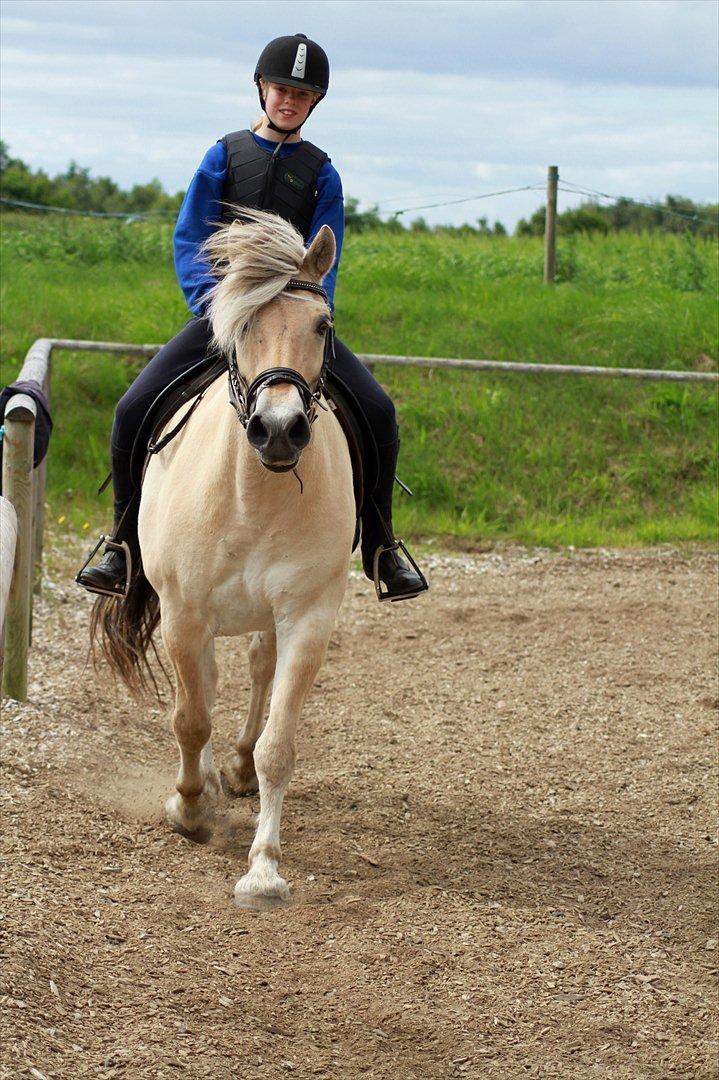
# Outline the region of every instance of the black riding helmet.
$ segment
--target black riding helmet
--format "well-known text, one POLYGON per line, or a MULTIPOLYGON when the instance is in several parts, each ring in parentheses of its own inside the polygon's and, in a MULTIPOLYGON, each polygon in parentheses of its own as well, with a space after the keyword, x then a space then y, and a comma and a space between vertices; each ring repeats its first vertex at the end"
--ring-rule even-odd
MULTIPOLYGON (((310 107, 310 112, 327 93, 329 82, 329 62, 326 54, 320 46, 302 33, 273 39, 263 50, 257 62, 254 77, 263 111, 265 111, 265 102, 260 84, 260 77, 267 82, 294 87, 319 94, 320 98, 310 107)), ((268 118, 269 127, 288 135, 294 133, 298 128, 286 132, 278 127, 268 118)))

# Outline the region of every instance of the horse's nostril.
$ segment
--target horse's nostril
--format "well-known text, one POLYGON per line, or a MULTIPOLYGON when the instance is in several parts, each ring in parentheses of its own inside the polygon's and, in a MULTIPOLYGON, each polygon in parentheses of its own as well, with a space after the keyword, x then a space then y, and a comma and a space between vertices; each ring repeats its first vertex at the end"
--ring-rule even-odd
POLYGON ((259 449, 265 446, 269 440, 270 434, 260 415, 256 413, 250 417, 247 426, 247 439, 254 448, 259 449))
POLYGON ((308 444, 310 437, 310 425, 305 414, 299 414, 290 426, 287 432, 287 437, 290 444, 294 450, 299 451, 303 449, 308 444))

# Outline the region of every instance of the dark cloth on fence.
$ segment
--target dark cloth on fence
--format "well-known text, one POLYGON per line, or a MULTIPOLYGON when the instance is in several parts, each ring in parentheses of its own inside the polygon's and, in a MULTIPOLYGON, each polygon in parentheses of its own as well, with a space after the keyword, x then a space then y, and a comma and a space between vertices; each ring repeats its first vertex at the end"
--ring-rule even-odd
MULTIPOLYGON (((5 411, 9 400, 17 394, 25 394, 33 398, 37 406, 34 436, 33 467, 37 468, 47 453, 53 425, 49 404, 40 384, 33 380, 21 380, 8 385, 0 391, 0 424, 4 423, 5 411)), ((0 441, 0 465, 2 461, 2 445, 0 441)))
MULTIPOLYGON (((134 492, 130 466, 133 444, 144 415, 163 388, 207 356, 212 347, 212 333, 209 321, 202 317, 194 317, 147 364, 117 405, 112 433, 112 470, 116 518, 128 505, 134 492)), ((336 339, 334 368, 360 402, 376 438, 379 456, 379 474, 373 501, 368 502, 363 517, 363 545, 384 543, 388 533, 381 520, 391 521, 392 492, 399 446, 395 409, 391 399, 363 364, 340 340, 336 339)))

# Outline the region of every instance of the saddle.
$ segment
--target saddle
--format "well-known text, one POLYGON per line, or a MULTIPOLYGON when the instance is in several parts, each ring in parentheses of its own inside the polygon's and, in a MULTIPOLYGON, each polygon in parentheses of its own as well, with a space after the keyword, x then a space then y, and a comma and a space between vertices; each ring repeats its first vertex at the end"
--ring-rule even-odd
MULTIPOLYGON (((166 446, 189 420, 195 408, 206 392, 218 379, 227 376, 227 362, 221 357, 209 356, 193 366, 163 389, 150 406, 140 426, 133 445, 130 463, 131 475, 136 491, 140 491, 149 458, 166 446), (192 401, 192 403, 175 426, 162 434, 179 410, 192 401)), ((375 437, 359 402, 353 392, 339 375, 330 369, 325 385, 324 396, 328 406, 338 420, 346 439, 351 458, 356 515, 356 524, 353 546, 354 551, 359 541, 362 507, 376 489, 379 471, 379 454, 375 437)))

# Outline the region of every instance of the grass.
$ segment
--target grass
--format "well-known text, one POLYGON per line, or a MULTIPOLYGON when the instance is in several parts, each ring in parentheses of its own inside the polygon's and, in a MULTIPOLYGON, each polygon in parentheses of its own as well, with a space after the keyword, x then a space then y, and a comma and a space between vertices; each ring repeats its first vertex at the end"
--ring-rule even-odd
MULTIPOLYGON (((412 501, 397 493, 397 527, 400 534, 452 538, 466 545, 505 538, 532 544, 591 546, 715 540, 716 532, 717 407, 714 387, 383 367, 375 371, 397 403, 402 435, 400 473, 416 494, 412 501)), ((658 368, 711 367, 717 356, 716 243, 670 235, 571 238, 559 243, 559 282, 552 289, 541 284, 541 240, 371 234, 349 236, 344 249, 336 314, 339 334, 355 351, 658 368)), ((188 316, 171 266, 171 229, 167 225, 66 220, 59 222, 7 215, 3 218, 2 353, 4 383, 14 376, 30 343, 40 335, 160 343, 176 333, 188 316)), ((93 494, 108 468, 107 445, 113 407, 143 361, 92 353, 57 353, 53 362, 53 406, 56 425, 49 462, 49 512, 61 528, 94 530, 107 523, 110 499, 93 494)))

